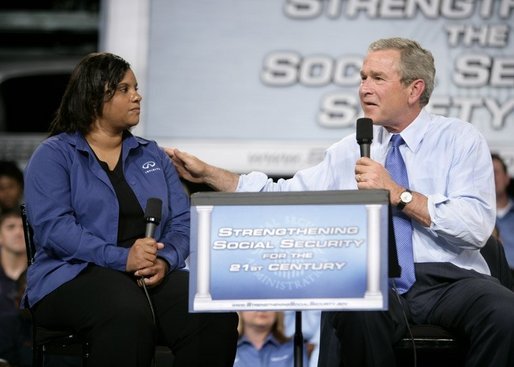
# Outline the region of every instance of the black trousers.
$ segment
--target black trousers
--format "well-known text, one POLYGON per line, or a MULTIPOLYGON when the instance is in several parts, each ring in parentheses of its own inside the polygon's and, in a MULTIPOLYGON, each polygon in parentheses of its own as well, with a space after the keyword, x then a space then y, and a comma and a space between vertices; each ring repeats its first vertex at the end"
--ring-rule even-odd
POLYGON ((375 311, 323 312, 322 321, 319 367, 337 366, 352 367, 392 367, 396 365, 393 346, 407 333, 406 320, 416 324, 426 323, 442 326, 467 341, 466 367, 481 367, 486 366, 503 367, 514 366, 514 292, 500 284, 495 278, 457 267, 449 263, 425 263, 416 265, 416 283, 405 295, 397 295, 393 291, 389 291, 389 311, 375 311))
POLYGON ((207 366, 232 367, 236 351, 238 318, 236 313, 188 313, 188 291, 189 271, 175 271, 170 274, 156 287, 148 289, 151 297, 158 325, 154 324, 149 304, 144 292, 130 275, 118 271, 96 266, 90 266, 73 280, 63 285, 42 299, 34 308, 35 317, 41 325, 49 327, 71 327, 90 340, 90 366, 102 366, 146 367, 151 365, 156 343, 166 345, 175 353, 174 366, 181 367, 207 366))

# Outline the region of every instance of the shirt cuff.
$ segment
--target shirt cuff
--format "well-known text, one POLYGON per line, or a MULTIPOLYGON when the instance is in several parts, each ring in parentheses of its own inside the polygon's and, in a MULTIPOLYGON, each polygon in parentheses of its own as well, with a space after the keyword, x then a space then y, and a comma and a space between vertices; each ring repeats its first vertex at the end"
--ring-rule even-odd
POLYGON ((253 171, 247 174, 240 175, 236 192, 257 192, 262 191, 266 184, 269 179, 267 175, 262 172, 253 171))
POLYGON ((125 272, 126 269, 129 250, 130 249, 116 246, 107 246, 106 249, 106 267, 125 272))

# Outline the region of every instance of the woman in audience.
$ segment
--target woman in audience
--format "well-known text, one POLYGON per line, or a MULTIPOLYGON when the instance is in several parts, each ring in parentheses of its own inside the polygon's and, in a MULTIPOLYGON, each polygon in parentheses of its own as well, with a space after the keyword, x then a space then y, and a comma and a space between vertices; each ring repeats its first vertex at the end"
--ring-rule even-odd
MULTIPOLYGON (((268 311, 244 311, 240 312, 239 333, 240 337, 237 346, 236 360, 233 367, 265 367, 269 366, 278 367, 294 367, 294 346, 293 339, 286 337, 284 333, 284 316, 282 312, 268 311)), ((307 354, 304 346, 303 361, 303 365, 307 367, 307 354)))

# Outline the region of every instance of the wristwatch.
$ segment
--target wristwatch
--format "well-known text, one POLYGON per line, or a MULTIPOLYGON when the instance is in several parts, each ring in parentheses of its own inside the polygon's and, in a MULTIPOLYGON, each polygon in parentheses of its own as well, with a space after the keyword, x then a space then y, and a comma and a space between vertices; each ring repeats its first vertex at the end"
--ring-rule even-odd
POLYGON ((410 190, 406 189, 400 194, 400 200, 398 204, 397 203, 397 207, 399 210, 403 210, 405 206, 411 202, 413 198, 412 192, 410 190))

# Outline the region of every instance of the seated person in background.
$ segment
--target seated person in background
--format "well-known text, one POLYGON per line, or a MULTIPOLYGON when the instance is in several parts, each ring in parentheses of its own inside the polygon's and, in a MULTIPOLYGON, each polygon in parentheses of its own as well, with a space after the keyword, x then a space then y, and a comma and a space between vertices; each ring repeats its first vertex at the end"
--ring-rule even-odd
POLYGON ((511 180, 505 163, 499 154, 495 153, 491 154, 493 162, 496 194, 496 226, 499 238, 504 247, 505 252, 510 268, 514 270, 514 210, 513 199, 509 196, 508 189, 511 180))
POLYGON ((26 367, 31 366, 32 362, 31 340, 31 333, 32 329, 30 315, 19 307, 20 299, 25 289, 25 273, 27 266, 26 250, 21 215, 19 211, 14 209, 0 214, 0 359, 7 361, 13 366, 26 367))
MULTIPOLYGON (((239 313, 240 317, 239 326, 239 339, 234 367, 294 367, 294 344, 293 339, 285 336, 284 331, 284 316, 282 312, 268 311, 244 311, 239 313)), ((304 346, 303 365, 307 367, 307 354, 304 346)))
POLYGON ((24 180, 22 172, 15 162, 9 161, 0 161, 0 213, 7 210, 18 209, 22 201, 23 197, 24 180))
POLYGON ((156 343, 168 346, 174 354, 174 367, 228 367, 233 365, 237 340, 237 313, 188 313, 188 290, 189 272, 183 269, 190 250, 189 236, 190 230, 189 201, 176 171, 167 156, 154 142, 131 135, 130 129, 138 124, 142 99, 135 76, 126 60, 109 53, 95 53, 86 55, 73 71, 56 116, 50 127, 50 136, 35 150, 25 170, 25 200, 28 219, 33 228, 36 251, 35 261, 28 269, 26 300, 37 322, 50 328, 70 328, 90 342, 89 365, 97 367, 105 366, 142 367, 151 365, 156 343), (159 198, 162 202, 162 217, 153 237, 146 236, 144 210, 149 198, 159 198))

